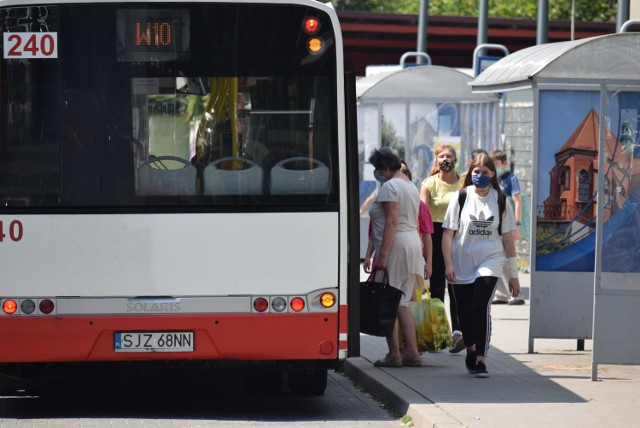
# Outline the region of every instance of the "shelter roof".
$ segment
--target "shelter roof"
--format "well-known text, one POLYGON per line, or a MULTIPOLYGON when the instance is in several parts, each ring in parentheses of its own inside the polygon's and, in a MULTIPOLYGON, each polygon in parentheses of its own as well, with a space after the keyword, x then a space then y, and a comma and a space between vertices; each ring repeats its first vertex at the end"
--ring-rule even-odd
POLYGON ((472 81, 471 85, 474 92, 498 92, 511 89, 525 89, 532 86, 534 81, 549 83, 559 82, 572 83, 581 83, 601 81, 630 81, 640 79, 640 33, 629 32, 593 37, 572 41, 544 44, 523 49, 507 56, 489 67, 472 81))
POLYGON ((469 85, 473 77, 453 68, 438 66, 426 65, 407 68, 400 70, 376 74, 359 79, 356 83, 356 93, 358 100, 428 100, 438 102, 498 102, 498 95, 474 94, 469 85))

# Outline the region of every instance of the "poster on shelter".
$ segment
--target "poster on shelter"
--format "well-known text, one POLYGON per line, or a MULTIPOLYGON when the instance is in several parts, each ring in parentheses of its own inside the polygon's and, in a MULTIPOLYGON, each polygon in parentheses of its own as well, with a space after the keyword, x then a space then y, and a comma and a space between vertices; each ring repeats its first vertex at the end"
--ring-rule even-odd
POLYGON ((638 93, 613 93, 609 96, 604 120, 605 140, 605 152, 604 171, 598 171, 598 155, 601 117, 599 91, 540 91, 537 204, 536 211, 536 271, 594 272, 596 240, 596 217, 599 203, 603 204, 603 232, 602 271, 640 272, 640 213, 636 199, 637 173, 640 169, 640 151, 637 147, 638 139, 638 110, 640 99, 638 93), (603 195, 596 194, 598 173, 604 173, 603 195))

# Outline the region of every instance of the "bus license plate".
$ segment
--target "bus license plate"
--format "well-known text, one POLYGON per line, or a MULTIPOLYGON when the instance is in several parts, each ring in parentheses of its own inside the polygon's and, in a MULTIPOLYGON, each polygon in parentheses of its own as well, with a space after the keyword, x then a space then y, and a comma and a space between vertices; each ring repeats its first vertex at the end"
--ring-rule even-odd
POLYGON ((193 352, 194 348, 194 332, 116 332, 114 338, 114 348, 115 352, 193 352))

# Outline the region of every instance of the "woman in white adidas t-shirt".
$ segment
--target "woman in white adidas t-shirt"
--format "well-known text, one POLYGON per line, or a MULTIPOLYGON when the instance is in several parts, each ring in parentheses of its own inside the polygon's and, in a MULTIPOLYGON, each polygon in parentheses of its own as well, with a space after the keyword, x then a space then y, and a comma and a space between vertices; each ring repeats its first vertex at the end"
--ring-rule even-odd
POLYGON ((457 305, 459 321, 467 351, 465 362, 468 371, 478 377, 488 377, 485 360, 489 346, 491 329, 490 306, 498 278, 502 276, 504 263, 508 263, 510 276, 509 288, 514 297, 520 294, 520 286, 517 274, 515 243, 512 232, 516 229, 514 212, 509 203, 499 204, 499 198, 503 198, 500 189, 495 167, 490 157, 485 154, 478 154, 474 158, 466 175, 461 191, 451 198, 443 223, 443 234, 442 247, 445 263, 445 277, 452 284, 457 305), (461 211, 459 194, 466 190, 466 197, 461 211), (500 204, 504 207, 504 212, 500 216, 500 204))

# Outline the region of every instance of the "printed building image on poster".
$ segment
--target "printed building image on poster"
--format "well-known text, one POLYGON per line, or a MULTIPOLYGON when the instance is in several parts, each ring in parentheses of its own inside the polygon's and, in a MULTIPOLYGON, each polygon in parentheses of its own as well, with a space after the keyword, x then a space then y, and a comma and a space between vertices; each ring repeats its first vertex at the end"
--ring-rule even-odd
POLYGON ((604 195, 597 197, 599 135, 600 131, 599 92, 573 91, 545 91, 540 93, 540 124, 536 232, 536 271, 594 272, 597 204, 603 202, 603 271, 640 272, 640 243, 638 239, 637 178, 640 171, 640 151, 637 147, 638 110, 631 107, 640 105, 636 94, 625 98, 618 94, 610 99, 604 124, 605 130, 604 195))
MULTIPOLYGON (((608 157, 616 160, 607 170, 604 183, 604 192, 609 207, 609 216, 603 225, 602 262, 601 272, 630 273, 640 273, 640 140, 638 130, 640 106, 640 93, 636 92, 612 90, 608 95, 606 108, 607 124, 613 131, 612 141, 616 143, 612 149, 617 153, 613 157, 607 146, 608 157)), ((638 288, 638 284, 634 277, 626 277, 626 283, 632 288, 638 288)), ((605 288, 622 286, 623 285, 605 282, 600 285, 605 288)))

